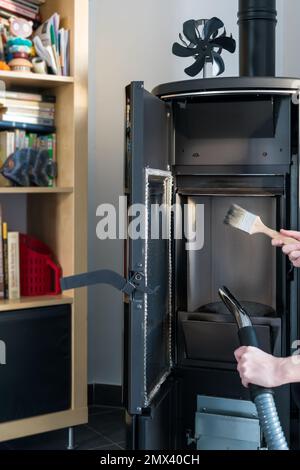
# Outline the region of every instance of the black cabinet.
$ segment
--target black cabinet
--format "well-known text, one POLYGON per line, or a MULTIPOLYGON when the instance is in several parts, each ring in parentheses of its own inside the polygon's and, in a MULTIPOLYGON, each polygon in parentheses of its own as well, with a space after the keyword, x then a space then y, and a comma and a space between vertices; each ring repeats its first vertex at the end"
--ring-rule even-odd
POLYGON ((60 306, 35 309, 14 311, 0 315, 0 338, 2 349, 0 371, 0 422, 7 422, 66 410, 71 407, 71 308, 69 304, 60 306))

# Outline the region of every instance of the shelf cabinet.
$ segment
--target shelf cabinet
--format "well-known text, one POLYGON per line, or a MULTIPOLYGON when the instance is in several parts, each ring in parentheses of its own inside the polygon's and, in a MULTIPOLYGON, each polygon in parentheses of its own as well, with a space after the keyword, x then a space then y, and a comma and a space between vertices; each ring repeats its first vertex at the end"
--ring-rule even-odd
MULTIPOLYGON (((71 53, 71 77, 60 77, 49 75, 36 75, 32 73, 0 72, 0 78, 5 84, 7 90, 38 92, 56 96, 57 159, 58 169, 58 176, 55 188, 28 188, 0 187, 0 203, 8 220, 10 230, 25 231, 30 235, 37 237, 52 249, 62 267, 64 277, 87 271, 87 163, 88 131, 87 127, 88 39, 88 0, 47 0, 41 9, 43 19, 47 19, 56 11, 60 14, 63 27, 70 29, 71 53)), ((23 298, 18 301, 0 301, 0 315, 15 311, 32 309, 33 314, 44 307, 54 307, 69 304, 71 308, 71 407, 66 411, 61 411, 0 424, 0 442, 62 428, 72 427, 87 422, 87 298, 86 289, 58 296, 30 298, 23 298)))

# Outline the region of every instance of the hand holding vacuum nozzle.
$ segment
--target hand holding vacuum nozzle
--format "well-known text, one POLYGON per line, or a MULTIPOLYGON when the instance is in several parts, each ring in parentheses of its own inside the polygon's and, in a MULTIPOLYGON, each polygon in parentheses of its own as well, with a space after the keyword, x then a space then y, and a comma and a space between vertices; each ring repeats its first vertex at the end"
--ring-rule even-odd
MULTIPOLYGON (((280 423, 275 404, 272 390, 263 388, 255 385, 250 385, 251 398, 256 405, 260 422, 266 441, 269 450, 288 450, 288 446, 280 423)), ((233 315, 240 331, 238 332, 241 346, 250 346, 259 348, 259 346, 256 333, 249 316, 240 304, 226 287, 219 289, 219 294, 222 300, 228 309, 233 315)))

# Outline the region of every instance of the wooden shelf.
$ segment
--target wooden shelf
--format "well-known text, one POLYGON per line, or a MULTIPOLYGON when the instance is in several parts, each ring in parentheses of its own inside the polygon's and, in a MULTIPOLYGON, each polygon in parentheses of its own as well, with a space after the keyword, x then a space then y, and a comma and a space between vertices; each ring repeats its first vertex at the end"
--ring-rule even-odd
POLYGON ((29 88, 36 88, 43 89, 52 88, 60 86, 74 83, 74 77, 69 77, 50 75, 46 75, 31 73, 16 72, 6 71, 0 71, 0 80, 4 81, 7 87, 9 88, 12 86, 16 87, 29 88))
POLYGON ((25 187, 0 187, 0 194, 69 194, 73 193, 74 189, 72 188, 47 188, 25 187))
POLYGON ((51 306, 66 304, 73 304, 73 298, 61 295, 59 296, 54 296, 32 297, 24 297, 19 300, 4 300, 0 301, 0 312, 6 312, 16 310, 36 308, 51 306))
MULTIPOLYGON (((1 201, 5 218, 11 231, 20 231, 23 226, 28 234, 46 244, 54 254, 64 272, 69 276, 87 271, 87 225, 88 203, 87 199, 88 123, 88 95, 87 91, 88 79, 88 0, 48 0, 40 7, 43 20, 49 18, 56 12, 60 15, 63 28, 70 30, 70 69, 71 77, 0 71, 0 78, 8 91, 24 92, 44 94, 56 97, 55 115, 58 175, 56 188, 38 188, 0 187, 1 201), (20 229, 18 220, 13 220, 20 216, 20 229), (11 195, 25 195, 17 197, 11 195)), ((87 288, 67 293, 68 295, 27 298, 22 298, 17 301, 0 301, 0 314, 6 317, 10 312, 30 309, 34 312, 45 307, 53 307, 66 304, 71 306, 71 387, 69 391, 71 396, 70 410, 0 424, 0 442, 82 424, 88 422, 87 395, 87 288)), ((51 388, 44 393, 51 393, 51 388)))

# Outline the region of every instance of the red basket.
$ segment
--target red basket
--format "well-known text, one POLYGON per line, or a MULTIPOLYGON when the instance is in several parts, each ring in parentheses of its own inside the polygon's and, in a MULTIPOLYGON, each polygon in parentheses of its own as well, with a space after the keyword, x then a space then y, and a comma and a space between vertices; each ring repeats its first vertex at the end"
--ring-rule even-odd
POLYGON ((62 276, 62 270, 60 266, 54 262, 54 258, 53 254, 47 246, 40 241, 26 235, 20 234, 20 271, 21 293, 22 296, 31 296, 58 295, 61 293, 60 280, 62 276))

